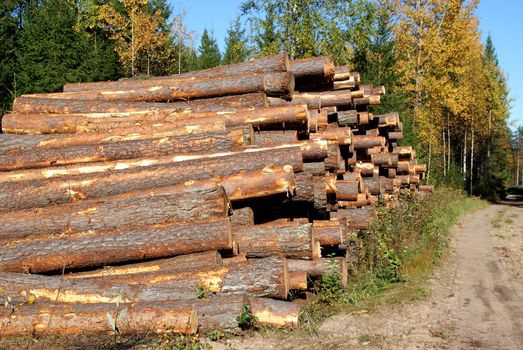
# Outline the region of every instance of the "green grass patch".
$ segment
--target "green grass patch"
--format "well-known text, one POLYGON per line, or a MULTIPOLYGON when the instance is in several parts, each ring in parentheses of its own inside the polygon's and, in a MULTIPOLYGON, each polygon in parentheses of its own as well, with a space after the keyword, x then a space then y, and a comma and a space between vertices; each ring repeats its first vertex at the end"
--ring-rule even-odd
POLYGON ((321 288, 307 315, 307 319, 317 321, 341 311, 352 312, 359 310, 370 310, 385 303, 405 303, 426 298, 429 294, 426 279, 427 274, 431 272, 435 264, 448 247, 450 230, 462 215, 472 210, 488 205, 488 202, 466 196, 463 192, 448 188, 440 188, 429 196, 425 197, 407 192, 401 194, 399 200, 393 204, 388 204, 378 207, 374 226, 369 231, 358 234, 355 243, 358 264, 352 272, 349 289, 333 288, 332 277, 328 277, 326 288, 321 288))

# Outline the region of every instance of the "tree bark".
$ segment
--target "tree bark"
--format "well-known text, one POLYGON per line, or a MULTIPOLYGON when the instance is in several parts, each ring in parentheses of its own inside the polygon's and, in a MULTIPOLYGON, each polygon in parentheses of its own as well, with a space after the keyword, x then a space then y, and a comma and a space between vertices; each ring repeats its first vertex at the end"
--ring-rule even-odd
POLYGON ((291 130, 277 130, 273 131, 260 131, 255 133, 255 145, 269 145, 287 143, 293 143, 298 141, 297 131, 291 130))
POLYGON ((331 79, 334 77, 335 72, 335 68, 332 56, 322 56, 324 57, 303 58, 305 59, 291 60, 290 63, 290 72, 297 78, 314 76, 323 77, 331 79))
POLYGON ((48 113, 53 114, 71 114, 94 113, 125 113, 138 112, 142 114, 156 112, 172 113, 189 112, 232 112, 239 108, 246 107, 268 107, 269 103, 266 94, 262 92, 255 92, 246 94, 234 95, 204 99, 199 99, 180 102, 159 103, 147 102, 115 102, 93 101, 50 98, 42 97, 46 95, 23 95, 16 98, 13 104, 13 112, 28 114, 48 113))
POLYGON ((47 94, 42 94, 42 97, 51 98, 82 100, 126 102, 163 102, 221 96, 242 94, 254 92, 264 92, 269 96, 291 98, 294 92, 294 76, 289 72, 274 72, 243 75, 230 75, 212 78, 200 78, 193 80, 140 80, 135 86, 127 87, 123 89, 70 92, 47 94))
MULTIPOLYGON (((99 144, 88 144, 68 147, 27 149, 16 149, 0 153, 0 171, 5 171, 84 163, 148 157, 158 157, 168 155, 183 155, 213 151, 231 151, 239 148, 229 133, 215 132, 215 133, 166 137, 146 139, 128 140, 99 144)), ((243 139, 243 129, 239 128, 232 134, 234 139, 240 135, 243 139)))
POLYGON ((144 259, 167 257, 180 254, 187 254, 217 249, 226 250, 234 250, 233 241, 228 219, 210 219, 210 220, 135 226, 127 225, 113 229, 74 233, 70 233, 63 235, 47 235, 34 239, 29 238, 2 242, 3 248, 0 258, 0 269, 5 271, 37 273, 60 270, 64 268, 73 269, 119 263, 144 259))
POLYGON ((25 304, 18 306, 11 312, 6 309, 0 312, 1 327, 0 332, 3 336, 41 336, 55 334, 97 334, 104 333, 109 334, 116 332, 109 321, 107 314, 111 316, 115 323, 118 334, 147 334, 152 332, 158 334, 168 334, 173 333, 191 334, 196 333, 198 326, 198 313, 192 300, 179 300, 172 302, 127 303, 118 306, 109 303, 91 304, 42 303, 34 304, 25 304), (124 309, 126 314, 120 314, 124 309))
POLYGON ((100 90, 117 90, 129 88, 134 88, 138 86, 154 86, 159 83, 163 82, 174 83, 180 83, 196 79, 213 79, 235 75, 247 75, 260 74, 276 72, 285 72, 289 71, 289 61, 286 52, 273 55, 267 56, 243 62, 226 65, 221 65, 217 67, 180 74, 168 76, 156 77, 145 80, 131 79, 115 81, 84 83, 65 83, 63 91, 67 92, 93 91, 100 90))
POLYGON ((386 178, 382 176, 378 176, 380 177, 367 177, 363 178, 363 181, 370 194, 375 195, 380 195, 385 193, 385 180, 386 178))
POLYGON ((358 181, 336 180, 336 199, 343 201, 354 201, 358 199, 358 195, 360 192, 360 185, 358 181))
POLYGON ((259 257, 276 256, 294 258, 310 259, 319 257, 321 253, 318 249, 318 243, 314 235, 311 224, 297 225, 291 222, 287 224, 271 225, 261 225, 247 226, 234 230, 233 233, 237 240, 240 253, 244 253, 249 257, 259 257))
POLYGON ((65 275, 65 278, 89 278, 109 276, 129 275, 134 274, 150 272, 186 270, 192 268, 202 269, 206 268, 210 268, 223 265, 223 261, 220 254, 216 249, 202 252, 186 254, 170 258, 156 259, 151 261, 115 266, 106 266, 101 269, 65 275))
MULTIPOLYGON (((13 182, 37 180, 42 181, 49 179, 68 178, 71 184, 79 176, 90 176, 95 174, 104 173, 108 178, 115 174, 123 174, 137 172, 145 172, 149 169, 160 172, 170 169, 174 178, 176 173, 186 173, 195 172, 217 176, 224 176, 247 171, 251 171, 259 169, 267 164, 271 164, 275 166, 292 165, 293 169, 298 172, 303 170, 303 163, 301 150, 298 145, 280 145, 271 147, 256 147, 248 148, 238 151, 180 156, 166 156, 155 158, 145 158, 105 162, 76 164, 63 167, 54 167, 13 171, 0 173, 0 184, 13 182), (222 166, 227 163, 227 167, 222 166)), ((196 173, 189 175, 197 177, 196 173)), ((9 187, 2 188, 7 191, 9 187)), ((88 185, 82 183, 82 187, 88 185)))
POLYGON ((257 298, 249 297, 249 306, 252 315, 256 317, 258 324, 271 327, 277 327, 294 328, 299 326, 299 318, 301 310, 300 305, 295 303, 265 298, 257 298))
POLYGON ((254 225, 254 215, 253 210, 249 207, 243 207, 245 208, 235 209, 234 208, 232 216, 230 217, 230 221, 233 228, 234 229, 240 228, 244 226, 254 225))
POLYGON ((11 239, 37 236, 47 234, 54 234, 58 235, 70 232, 84 232, 92 230, 106 230, 115 229, 122 226, 143 225, 151 225, 183 220, 203 220, 213 218, 225 218, 229 212, 229 205, 224 189, 213 181, 192 181, 185 184, 136 191, 110 196, 84 200, 74 203, 60 204, 32 210, 23 210, 6 213, 0 213, 0 225, 3 229, 0 233, 0 239, 11 239))
POLYGON ((3 132, 10 133, 27 133, 31 134, 52 133, 69 133, 104 132, 124 128, 135 128, 139 126, 145 129, 164 128, 178 128, 209 123, 224 122, 227 127, 250 125, 257 128, 289 128, 306 129, 309 114, 305 105, 296 105, 294 106, 281 106, 253 109, 238 109, 228 112, 201 112, 191 113, 183 112, 179 113, 150 111, 133 113, 96 113, 74 114, 30 114, 10 113, 3 116, 2 123, 3 132))
POLYGON ((312 225, 313 234, 318 242, 322 245, 338 245, 343 244, 343 231, 342 222, 337 220, 315 220, 312 225))
POLYGON ((347 225, 349 229, 359 229, 363 230, 371 228, 374 212, 374 208, 353 208, 351 209, 340 209, 336 212, 331 212, 331 218, 338 218, 347 217, 347 225))
POLYGON ((352 138, 352 145, 353 145, 355 149, 364 149, 374 147, 385 147, 386 143, 386 139, 384 137, 380 136, 357 135, 353 135, 352 138))

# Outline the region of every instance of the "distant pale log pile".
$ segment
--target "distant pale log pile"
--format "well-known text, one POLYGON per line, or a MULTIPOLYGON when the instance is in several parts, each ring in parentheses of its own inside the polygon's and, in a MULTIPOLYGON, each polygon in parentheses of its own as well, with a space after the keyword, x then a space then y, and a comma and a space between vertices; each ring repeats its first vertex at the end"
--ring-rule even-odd
POLYGON ((432 192, 432 186, 420 185, 427 168, 417 162, 413 147, 398 144, 403 138, 403 127, 397 112, 374 116, 368 106, 379 104, 385 88, 362 84, 359 75, 345 67, 335 67, 331 56, 290 61, 284 53, 230 65, 178 75, 141 80, 66 84, 62 93, 23 95, 14 100, 13 111, 3 116, 0 140, 0 295, 5 306, 1 311, 0 335, 107 333, 115 331, 111 319, 118 323, 118 333, 178 332, 187 334, 217 330, 239 332, 243 326, 237 317, 248 309, 260 324, 278 327, 297 327, 302 303, 292 300, 310 294, 313 282, 327 272, 339 275, 341 288, 350 284, 346 263, 355 231, 370 229, 375 205, 395 198, 401 190, 432 192))

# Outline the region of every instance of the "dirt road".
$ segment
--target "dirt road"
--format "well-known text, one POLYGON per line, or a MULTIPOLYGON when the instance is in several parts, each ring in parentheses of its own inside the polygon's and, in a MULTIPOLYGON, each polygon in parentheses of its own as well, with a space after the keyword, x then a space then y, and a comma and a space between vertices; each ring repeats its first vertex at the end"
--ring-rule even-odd
POLYGON ((405 305, 387 305, 365 315, 347 314, 334 316, 328 319, 321 325, 318 335, 313 337, 306 336, 256 335, 252 337, 232 340, 227 346, 217 345, 217 349, 401 349, 523 349, 523 198, 510 197, 505 202, 487 207, 464 217, 454 228, 451 251, 431 278, 430 287, 430 296, 425 300, 405 305))

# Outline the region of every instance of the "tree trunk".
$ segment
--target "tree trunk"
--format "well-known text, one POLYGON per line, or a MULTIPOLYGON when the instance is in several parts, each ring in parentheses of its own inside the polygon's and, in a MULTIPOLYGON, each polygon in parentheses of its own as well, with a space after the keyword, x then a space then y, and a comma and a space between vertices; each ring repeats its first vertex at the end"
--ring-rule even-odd
POLYGON ((31 95, 23 95, 16 98, 13 104, 13 112, 28 114, 48 113, 53 114, 71 114, 94 113, 120 113, 139 112, 144 113, 148 111, 152 111, 169 113, 184 112, 231 112, 238 108, 247 107, 268 107, 268 102, 266 94, 262 92, 252 93, 186 101, 164 103, 142 102, 113 102, 93 101, 50 98, 42 97, 46 95, 35 94, 31 95))
POLYGON ((142 101, 151 102, 166 102, 176 100, 180 100, 242 94, 254 92, 264 92, 269 96, 291 98, 294 92, 294 76, 289 72, 276 72, 241 75, 227 75, 220 77, 178 80, 174 79, 157 80, 153 79, 135 81, 135 85, 121 89, 117 88, 113 89, 46 94, 42 97, 79 100, 130 102, 138 102, 142 101))
POLYGON ((343 231, 342 222, 337 220, 315 220, 312 225, 313 235, 320 244, 321 245, 338 245, 343 244, 343 231))
POLYGON ((276 130, 274 131, 262 131, 256 132, 254 136, 255 140, 254 144, 259 145, 269 145, 285 143, 293 143, 298 141, 297 131, 293 130, 276 130))
POLYGON ((156 259, 151 261, 115 266, 106 266, 101 269, 65 275, 65 278, 89 278, 109 276, 129 275, 134 274, 150 272, 186 270, 192 268, 200 269, 216 267, 222 265, 223 261, 220 254, 216 249, 202 252, 186 254, 170 258, 156 259))
POLYGON ((21 148, 0 153, 0 171, 6 171, 83 163, 152 157, 183 155, 213 151, 230 151, 238 149, 238 144, 232 139, 243 138, 243 129, 239 128, 234 133, 227 133, 219 132, 195 135, 187 135, 146 139, 132 139, 121 141, 98 144, 88 144, 70 147, 25 149, 21 148))
POLYGON ((269 225, 261 225, 247 226, 236 229, 233 233, 237 240, 240 253, 244 253, 249 257, 259 257, 276 256, 294 258, 310 259, 320 257, 321 252, 318 248, 318 243, 314 235, 311 224, 297 225, 291 222, 287 224, 269 225))
POLYGON ((213 218, 225 218, 229 212, 229 204, 224 189, 213 181, 198 181, 179 185, 135 191, 116 195, 45 207, 32 210, 23 210, 14 212, 0 213, 0 225, 3 229, 0 233, 0 239, 13 239, 50 234, 58 235, 70 232, 86 232, 92 230, 106 230, 115 229, 122 226, 143 225, 151 225, 183 220, 203 220, 213 218))
POLYGON ((3 116, 2 123, 3 132, 12 133, 72 133, 101 132, 140 126, 145 129, 174 127, 178 128, 190 125, 198 125, 209 123, 224 122, 227 127, 250 125, 257 128, 272 129, 291 128, 306 129, 309 115, 307 108, 302 105, 253 109, 237 109, 230 112, 201 112, 193 113, 181 112, 151 111, 127 113, 98 113, 76 114, 59 114, 55 115, 43 114, 30 114, 10 113, 3 116))
MULTIPOLYGON (((165 156, 157 158, 146 158, 106 162, 77 164, 64 167, 53 167, 37 169, 30 169, 0 173, 0 184, 13 182, 37 180, 42 181, 49 179, 68 178, 70 185, 80 176, 95 176, 95 174, 104 173, 109 178, 115 174, 122 174, 140 172, 145 172, 149 170, 157 170, 159 174, 164 170, 171 169, 173 178, 178 173, 200 172, 204 174, 209 173, 215 176, 224 176, 247 171, 253 171, 261 168, 269 164, 276 166, 292 165, 293 169, 298 172, 303 170, 303 165, 301 150, 298 145, 279 145, 281 146, 247 148, 239 151, 189 155, 185 156, 165 156), (227 167, 222 166, 227 163, 227 167)), ((88 186, 88 184, 82 184, 81 187, 88 186)), ((196 173, 189 175, 197 177, 196 173)), ((9 187, 2 188, 7 191, 9 187)), ((153 177, 150 181, 155 181, 153 177)))
POLYGON ((300 305, 295 303, 265 298, 258 298, 248 297, 251 314, 256 318, 258 324, 263 326, 293 328, 298 327, 301 309, 300 305))
POLYGON ((122 226, 112 229, 75 233, 68 233, 64 235, 47 235, 34 239, 29 238, 2 242, 3 248, 0 258, 0 269, 5 271, 37 273, 60 270, 64 268, 73 269, 119 263, 146 259, 167 257, 180 254, 187 254, 217 249, 228 250, 234 250, 233 239, 229 226, 228 220, 222 218, 203 221, 180 222, 151 225, 122 226))
POLYGON ((384 147, 386 144, 386 140, 384 137, 380 136, 355 135, 352 136, 352 137, 352 145, 353 145, 355 149, 363 149, 380 146, 378 147, 384 147))
POLYGON ((334 77, 335 71, 335 66, 333 61, 332 56, 325 56, 321 57, 307 58, 295 60, 290 61, 290 72, 297 78, 314 76, 323 77, 331 79, 334 77))
POLYGON ((198 313, 192 300, 178 300, 170 302, 127 303, 118 305, 109 303, 89 304, 44 303, 32 304, 28 303, 16 307, 13 312, 6 309, 0 312, 0 319, 1 323, 0 330, 2 336, 44 336, 54 334, 70 334, 83 335, 104 333, 106 334, 117 333, 121 335, 148 334, 152 332, 158 334, 168 334, 173 333, 192 334, 197 332, 199 320, 198 313), (108 314, 115 322, 113 330, 108 314))
POLYGON ((336 212, 331 212, 331 218, 347 218, 347 225, 349 229, 359 229, 363 230, 368 229, 372 226, 372 222, 374 213, 374 208, 354 208, 352 209, 340 209, 336 212))
POLYGON ((289 71, 289 63, 288 56, 284 53, 280 53, 234 64, 224 65, 208 69, 189 72, 187 73, 168 76, 155 77, 145 80, 132 79, 115 81, 83 83, 65 83, 63 91, 67 92, 93 91, 102 90, 116 90, 129 88, 133 88, 137 86, 153 86, 164 81, 170 83, 181 83, 188 80, 201 79, 215 79, 221 77, 226 77, 232 75, 243 75, 247 76, 256 74, 260 74, 276 72, 285 72, 289 71))
POLYGON ((364 182, 366 187, 371 195, 380 195, 385 193, 385 177, 380 176, 378 177, 367 177, 363 178, 363 182, 364 182))
POLYGON ((234 209, 231 218, 230 216, 230 221, 233 229, 237 229, 243 227, 241 226, 245 226, 254 225, 254 215, 253 210, 249 207, 246 207, 238 209, 234 209))
POLYGON ((122 284, 152 286, 173 287, 180 285, 199 286, 205 291, 209 293, 244 294, 261 297, 265 296, 270 297, 286 298, 289 289, 287 261, 273 257, 269 257, 262 259, 247 259, 246 261, 219 266, 199 268, 190 268, 182 270, 166 271, 165 270, 139 273, 87 278, 87 280, 97 282, 105 281, 115 284, 122 284))

